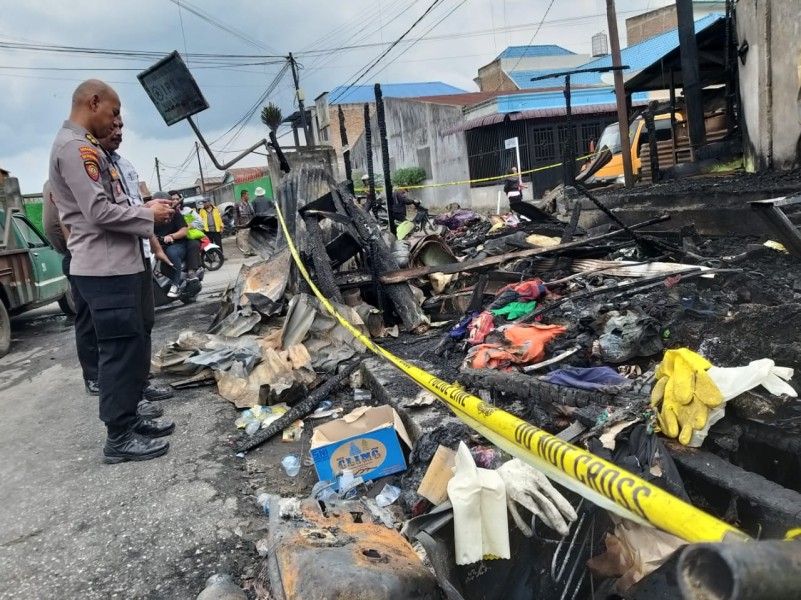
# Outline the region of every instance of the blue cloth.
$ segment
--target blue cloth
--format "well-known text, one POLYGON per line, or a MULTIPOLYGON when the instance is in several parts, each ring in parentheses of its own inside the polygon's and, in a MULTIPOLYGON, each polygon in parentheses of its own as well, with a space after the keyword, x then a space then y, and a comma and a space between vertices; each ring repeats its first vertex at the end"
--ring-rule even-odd
POLYGON ((470 324, 477 313, 473 313, 466 316, 449 331, 448 335, 455 340, 459 340, 464 338, 467 333, 470 324))
POLYGON ((610 367, 592 367, 588 368, 572 367, 565 367, 554 371, 542 377, 542 380, 552 384, 590 391, 598 391, 606 393, 616 393, 630 385, 631 381, 618 373, 610 367))

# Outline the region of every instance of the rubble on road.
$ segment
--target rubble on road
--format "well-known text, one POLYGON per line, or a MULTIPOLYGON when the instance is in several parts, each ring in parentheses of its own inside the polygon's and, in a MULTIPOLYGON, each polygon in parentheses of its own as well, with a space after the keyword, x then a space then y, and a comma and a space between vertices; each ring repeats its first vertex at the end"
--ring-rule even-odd
MULTIPOLYGON (((801 263, 777 245, 754 239, 704 239, 689 228, 671 231, 668 215, 629 226, 585 192, 612 222, 586 231, 578 226, 581 204, 573 201, 559 220, 532 206, 511 214, 484 216, 458 209, 438 218, 443 235, 415 234, 399 245, 357 201, 319 169, 306 167, 286 177, 279 190, 280 207, 309 279, 297 268, 281 228, 273 222, 254 246, 263 260, 244 268, 226 294, 209 333, 185 332, 157 354, 155 367, 186 376, 181 386, 216 380, 219 394, 245 411, 237 422, 244 428, 231 441, 236 452, 249 452, 299 421, 310 419, 285 439, 300 439, 300 469, 315 467, 320 480, 314 487, 297 481, 299 509, 285 518, 270 511, 272 541, 259 551, 267 557, 274 594, 292 596, 313 580, 297 579, 310 562, 358 568, 364 586, 393 565, 422 582, 418 598, 430 593, 430 574, 409 544, 415 543, 449 599, 499 598, 525 590, 537 597, 579 597, 593 586, 626 594, 674 564, 688 541, 648 527, 621 490, 626 472, 708 513, 742 537, 782 538, 801 513, 801 495, 794 467, 801 456, 799 384, 793 377, 801 362, 796 340, 801 318, 801 263), (540 471, 506 453, 459 419, 431 393, 365 353, 369 339, 418 367, 481 397, 487 415, 500 408, 618 468, 613 478, 591 470, 594 488, 633 516, 625 519, 545 477, 540 471), (368 521, 404 530, 408 542, 384 532, 360 543, 368 521), (371 410, 396 416, 357 431, 347 428, 371 410), (349 376, 362 367, 352 388, 368 387, 371 394, 341 392, 349 376), (353 330, 342 326, 312 289, 312 282, 353 330), (313 552, 304 558, 287 541, 298 537, 313 552), (391 469, 378 469, 394 451, 391 469), (377 512, 375 497, 391 511, 377 512), (343 508, 355 496, 362 505, 343 508)), ((554 197, 575 201, 576 195, 561 189, 554 197)))

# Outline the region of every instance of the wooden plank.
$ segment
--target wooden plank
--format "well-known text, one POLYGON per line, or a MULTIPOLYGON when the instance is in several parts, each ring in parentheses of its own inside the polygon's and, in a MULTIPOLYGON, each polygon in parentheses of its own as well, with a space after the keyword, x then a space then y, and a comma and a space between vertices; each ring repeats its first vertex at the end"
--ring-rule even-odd
MULTIPOLYGON (((550 254, 557 254, 561 251, 585 246, 589 243, 606 239, 622 234, 622 229, 560 245, 543 248, 533 248, 480 259, 468 260, 463 262, 425 267, 419 267, 387 272, 381 276, 381 282, 387 284, 403 282, 436 273, 451 274, 475 270, 495 265, 512 260, 526 257, 550 254)), ((669 220, 669 215, 662 216, 628 227, 633 230, 639 229, 669 220)))
POLYGON ((418 489, 417 493, 431 502, 436 506, 448 499, 447 490, 447 484, 454 477, 453 469, 455 466, 455 459, 456 453, 452 450, 444 446, 439 445, 418 489))

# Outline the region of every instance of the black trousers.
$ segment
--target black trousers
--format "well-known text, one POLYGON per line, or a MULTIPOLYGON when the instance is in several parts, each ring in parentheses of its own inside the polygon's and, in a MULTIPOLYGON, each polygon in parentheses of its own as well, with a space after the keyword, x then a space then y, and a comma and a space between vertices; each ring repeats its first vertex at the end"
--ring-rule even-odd
POLYGON ((220 247, 220 251, 223 252, 222 247, 222 237, 220 231, 207 231, 206 234, 210 241, 220 247))
POLYGON ((200 239, 186 239, 186 259, 187 269, 192 270, 196 270, 200 268, 201 264, 201 256, 200 239))
POLYGON ((74 322, 76 349, 84 380, 98 380, 98 365, 99 359, 97 339, 88 303, 84 299, 70 274, 71 255, 69 253, 64 256, 62 263, 63 271, 69 280, 76 310, 74 322))
MULTIPOLYGON (((99 358, 98 367, 100 394, 100 418, 107 426, 109 435, 117 435, 130 427, 136 418, 136 410, 146 383, 150 359, 144 322, 144 273, 104 277, 90 276, 72 276, 79 293, 88 303, 96 335, 99 358)), ((150 293, 152 303, 152 287, 150 293)))

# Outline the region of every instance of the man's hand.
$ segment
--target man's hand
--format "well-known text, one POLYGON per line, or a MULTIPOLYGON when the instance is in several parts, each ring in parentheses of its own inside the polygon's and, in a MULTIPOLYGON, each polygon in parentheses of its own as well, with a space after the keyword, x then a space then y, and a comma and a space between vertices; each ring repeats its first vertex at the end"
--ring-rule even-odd
POLYGON ((155 258, 159 261, 173 267, 174 265, 161 247, 156 251, 154 253, 155 258))
POLYGON ((172 218, 175 212, 171 207, 169 201, 163 200, 152 200, 143 205, 152 210, 154 214, 154 222, 159 223, 168 223, 172 218))

